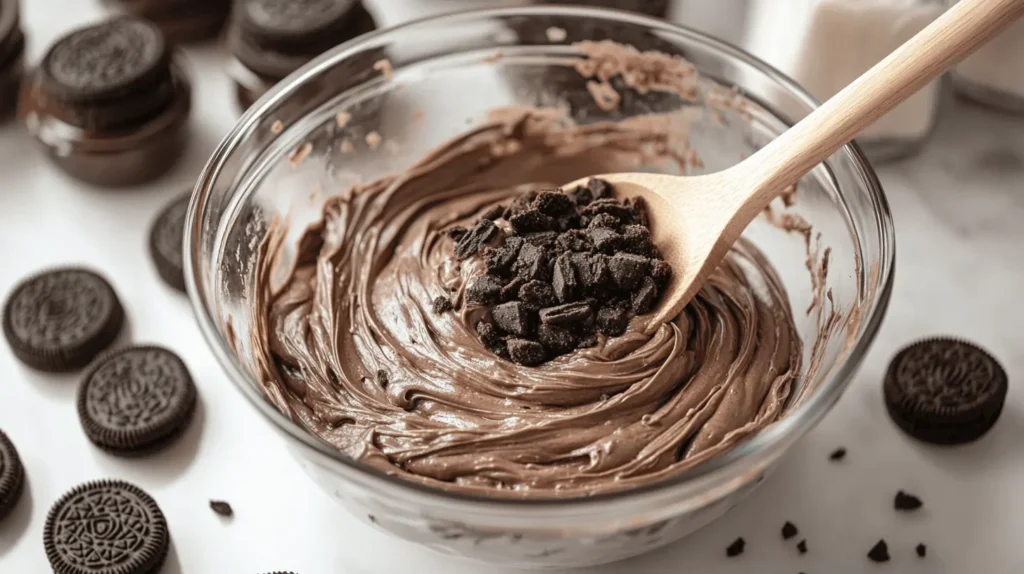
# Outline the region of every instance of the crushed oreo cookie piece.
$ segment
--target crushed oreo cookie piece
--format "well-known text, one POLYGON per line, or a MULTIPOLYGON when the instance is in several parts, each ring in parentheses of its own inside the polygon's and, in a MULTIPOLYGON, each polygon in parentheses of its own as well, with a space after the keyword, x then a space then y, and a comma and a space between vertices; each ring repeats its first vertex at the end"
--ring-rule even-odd
POLYGON ((922 558, 926 557, 927 551, 927 547, 924 543, 920 543, 915 547, 915 551, 917 556, 922 558))
POLYGON ((466 289, 466 298, 469 303, 488 305, 498 302, 504 286, 500 280, 494 277, 488 275, 484 275, 473 278, 466 289))
POLYGON ((524 337, 530 335, 533 330, 535 312, 522 302, 518 301, 514 301, 495 306, 492 310, 492 316, 497 327, 510 334, 520 337, 524 337))
POLYGON ((540 343, 530 340, 518 338, 511 338, 507 340, 508 351, 513 361, 525 366, 535 366, 543 363, 546 359, 546 354, 544 346, 540 343))
POLYGON ((797 549, 800 554, 806 554, 808 550, 807 544, 806 540, 801 540, 797 545, 797 549))
POLYGON ((923 501, 919 498, 902 490, 899 490, 896 495, 894 501, 894 506, 895 510, 905 512, 914 511, 920 509, 923 505, 923 501))
POLYGON ((455 248, 455 253, 458 259, 463 260, 475 255, 483 245, 493 237, 498 231, 494 222, 488 219, 481 219, 471 230, 464 234, 457 241, 455 248))
POLYGON ((727 557, 734 557, 738 556, 744 552, 745 548, 745 541, 741 536, 731 543, 726 549, 726 553, 727 557))
POLYGON ((432 308, 434 313, 439 314, 449 311, 453 309, 452 303, 450 299, 444 296, 438 296, 434 298, 432 304, 432 308))
POLYGON ((840 447, 835 450, 829 455, 829 460, 834 461, 839 461, 844 459, 847 455, 847 451, 845 447, 840 447))
POLYGON ((612 337, 624 335, 633 316, 652 312, 674 271, 653 244, 645 204, 637 199, 618 200, 612 197, 612 186, 607 181, 593 179, 567 192, 560 190, 529 191, 520 195, 505 206, 481 210, 484 216, 469 229, 453 227, 445 232, 455 240, 455 255, 460 261, 480 254, 486 273, 470 280, 460 301, 487 307, 489 318, 475 326, 485 347, 520 364, 534 364, 598 344, 601 336, 612 337))
POLYGON ((791 522, 787 521, 782 528, 781 532, 783 539, 788 540, 798 535, 798 530, 796 526, 791 522))
POLYGON ((890 557, 887 544, 883 538, 877 542, 870 550, 867 555, 870 560, 877 563, 888 562, 890 557))

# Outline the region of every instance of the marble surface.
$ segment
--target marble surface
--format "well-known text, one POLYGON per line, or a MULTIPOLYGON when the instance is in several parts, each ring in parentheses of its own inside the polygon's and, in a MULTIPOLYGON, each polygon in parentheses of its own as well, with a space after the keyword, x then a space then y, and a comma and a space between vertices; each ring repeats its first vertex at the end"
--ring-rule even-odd
MULTIPOLYGON (((1024 121, 951 100, 945 105, 937 133, 919 157, 879 168, 896 219, 898 260, 895 287, 888 317, 857 379, 827 419, 809 434, 760 490, 716 524, 671 547, 628 562, 589 570, 598 573, 859 573, 866 572, 1003 574, 1024 571, 1024 548, 1017 535, 1024 527, 1024 442, 1024 390, 1019 386, 1024 369, 1024 308, 1021 304, 1024 270, 1024 121), (888 421, 880 396, 880 379, 890 356, 905 342, 938 332, 969 338, 989 348, 1004 364, 1012 382, 1005 412, 993 431, 976 444, 955 448, 927 447, 904 436, 888 421), (915 515, 896 515, 891 500, 898 488, 920 494, 927 506, 915 515), (779 529, 787 519, 798 525, 810 548, 805 556, 780 538, 779 529), (881 567, 869 563, 864 555, 881 536, 888 540, 894 561, 881 567), (745 555, 726 560, 723 549, 739 535, 748 541, 745 555), (830 464, 827 455, 840 444, 850 450, 846 461, 830 464), (918 541, 929 544, 929 557, 921 561, 912 552, 918 541)), ((163 574, 254 573, 287 568, 303 574, 411 572, 457 574, 509 571, 449 560, 359 524, 316 488, 290 459, 280 439, 227 382, 199 334, 186 299, 161 284, 149 261, 144 237, 158 208, 188 185, 236 115, 218 49, 207 46, 188 52, 198 81, 193 144, 181 165, 160 182, 135 190, 111 191, 87 187, 66 177, 40 155, 15 123, 0 127, 0 253, 0 294, 34 269, 79 262, 102 270, 117 288, 128 312, 130 340, 164 344, 186 357, 201 396, 199 414, 184 437, 157 457, 134 460, 114 458, 91 446, 79 428, 73 401, 79 375, 47 376, 25 368, 0 344, 0 426, 15 440, 27 468, 29 486, 13 514, 0 525, 0 573, 46 572, 42 535, 47 509, 58 496, 77 483, 114 476, 135 482, 155 496, 168 517, 174 547, 163 574), (227 499, 235 507, 236 517, 225 521, 207 508, 209 498, 227 499)), ((62 31, 98 17, 100 8, 89 1, 36 0, 22 2, 33 62, 62 31)))

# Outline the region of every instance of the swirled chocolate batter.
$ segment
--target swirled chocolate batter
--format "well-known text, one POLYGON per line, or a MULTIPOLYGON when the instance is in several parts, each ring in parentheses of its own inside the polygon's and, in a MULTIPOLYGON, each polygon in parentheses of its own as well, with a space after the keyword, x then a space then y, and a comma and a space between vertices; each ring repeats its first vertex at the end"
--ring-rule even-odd
POLYGON ((671 476, 723 452, 780 417, 800 371, 801 345, 782 283, 762 254, 751 244, 741 240, 684 313, 649 336, 629 327, 619 336, 598 335, 596 343, 529 368, 503 359, 487 348, 475 331, 487 308, 467 301, 467 287, 487 270, 480 252, 460 260, 447 229, 472 223, 522 194, 595 173, 634 170, 644 165, 681 164, 690 156, 677 139, 686 132, 686 115, 638 117, 618 122, 578 126, 551 110, 513 109, 494 114, 492 121, 444 145, 402 173, 359 186, 326 201, 322 220, 304 233, 286 283, 272 288, 271 277, 285 235, 279 227, 269 231, 255 270, 253 343, 266 394, 277 407, 352 458, 392 474, 441 488, 510 496, 577 496, 637 486, 671 476), (432 304, 440 295, 450 299, 455 311, 436 313, 432 304))

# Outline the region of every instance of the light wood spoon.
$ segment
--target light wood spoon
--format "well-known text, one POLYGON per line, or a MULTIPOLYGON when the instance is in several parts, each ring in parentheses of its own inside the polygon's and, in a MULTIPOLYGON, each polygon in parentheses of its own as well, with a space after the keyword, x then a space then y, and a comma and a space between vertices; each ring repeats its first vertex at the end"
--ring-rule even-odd
MULTIPOLYGON (((645 328, 649 332, 676 316, 695 295, 751 221, 791 185, 849 141, 862 130, 967 55, 1024 13, 1024 0, 961 0, 944 14, 786 132, 737 165, 720 172, 696 176, 677 176, 648 173, 618 173, 595 176, 611 182, 619 196, 643 196, 650 215, 653 240, 673 268, 673 277, 645 328)), ((589 177, 567 184, 566 189, 585 183, 589 177)))

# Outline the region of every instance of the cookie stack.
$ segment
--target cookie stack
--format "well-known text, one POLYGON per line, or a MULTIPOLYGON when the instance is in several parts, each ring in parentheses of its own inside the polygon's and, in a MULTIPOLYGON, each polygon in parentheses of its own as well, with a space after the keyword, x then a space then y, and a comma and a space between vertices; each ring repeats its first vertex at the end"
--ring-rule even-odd
POLYGON ((217 37, 228 18, 231 8, 231 0, 104 0, 111 6, 120 9, 129 14, 152 21, 161 29, 168 40, 173 43, 188 43, 217 37))

